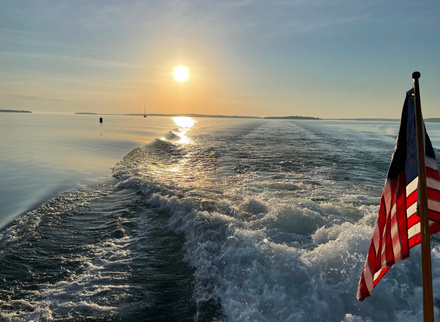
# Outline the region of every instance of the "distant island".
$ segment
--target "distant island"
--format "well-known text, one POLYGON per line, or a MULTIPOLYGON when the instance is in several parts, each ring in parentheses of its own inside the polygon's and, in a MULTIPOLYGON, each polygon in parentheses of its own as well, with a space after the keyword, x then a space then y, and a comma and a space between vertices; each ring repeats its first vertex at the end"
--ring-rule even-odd
POLYGON ((31 111, 23 110, 18 110, 4 109, 0 109, 0 112, 13 113, 32 113, 31 111))
MULTIPOLYGON (((291 116, 269 117, 248 116, 232 115, 215 115, 205 114, 183 113, 174 114, 156 113, 145 114, 145 115, 149 116, 168 117, 187 117, 210 118, 235 118, 258 119, 284 119, 307 120, 321 120, 317 117, 299 116, 291 116)), ((125 114, 109 113, 104 113, 82 112, 76 112, 73 114, 82 115, 115 115, 138 116, 144 116, 144 114, 125 114)))
MULTIPOLYGON (((392 122, 399 121, 399 119, 389 118, 326 118, 322 119, 318 117, 302 116, 269 116, 265 117, 251 116, 229 115, 219 115, 201 114, 187 113, 189 114, 181 113, 172 114, 160 113, 152 113, 150 114, 145 114, 146 116, 169 117, 186 117, 209 118, 234 118, 257 119, 268 119, 291 120, 332 120, 355 121, 371 121, 375 122, 380 121, 390 121, 392 122)), ((81 112, 74 112, 74 114, 79 115, 112 115, 135 116, 144 116, 144 114, 132 114, 110 113, 81 112)), ((30 111, 5 110, 0 110, 0 112, 33 113, 30 111)), ((436 122, 440 123, 440 118, 427 118, 423 120, 426 122, 436 122)))
POLYGON ((328 119, 331 120, 335 120, 352 121, 390 121, 395 122, 393 121, 398 121, 401 119, 387 118, 336 118, 334 119, 328 119))
MULTIPOLYGON (((400 119, 390 118, 339 118, 335 119, 329 119, 331 120, 335 120, 354 121, 371 121, 375 122, 379 121, 396 122, 400 121, 400 119)), ((427 122, 439 122, 440 124, 440 118, 425 118, 424 121, 427 122)))
POLYGON ((237 116, 221 115, 217 115, 195 114, 183 114, 185 113, 177 114, 131 114, 109 113, 103 113, 83 112, 74 112, 74 114, 79 115, 115 115, 136 116, 145 116, 143 115, 149 116, 170 117, 177 117, 181 116, 190 117, 196 117, 217 118, 247 118, 260 119, 263 117, 249 116, 237 116))
MULTIPOLYGON (((219 118, 246 118, 259 119, 262 117, 250 116, 238 116, 222 115, 218 115, 198 114, 194 114, 190 113, 188 114, 146 114, 148 116, 157 116, 174 117, 178 117, 182 116, 187 117, 194 117, 219 118)), ((143 116, 144 114, 127 114, 125 115, 138 116, 143 116)))
POLYGON ((264 117, 264 119, 287 119, 304 120, 319 120, 321 119, 317 117, 299 116, 282 116, 280 117, 264 117))

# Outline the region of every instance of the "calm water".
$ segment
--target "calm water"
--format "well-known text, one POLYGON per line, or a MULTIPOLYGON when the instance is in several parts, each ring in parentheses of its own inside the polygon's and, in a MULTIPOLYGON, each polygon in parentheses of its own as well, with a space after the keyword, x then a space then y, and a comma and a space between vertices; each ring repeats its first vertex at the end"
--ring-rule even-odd
MULTIPOLYGON (((355 299, 357 285, 371 237, 380 197, 398 129, 398 122, 378 122, 211 119, 184 119, 105 116, 103 126, 98 123, 97 116, 75 115, 9 115, 1 116, 1 199, 3 224, 10 222, 0 233, 0 319, 22 321, 34 320, 197 321, 418 321, 422 318, 421 282, 418 247, 413 251, 410 259, 396 265, 379 284, 372 297, 361 303, 355 299)), ((440 244, 433 237, 433 284, 440 284, 440 244)), ((435 148, 440 148, 440 125, 426 124, 435 148)), ((440 289, 433 287, 437 314, 440 297, 440 289)))
POLYGON ((28 114, 0 113, 0 203, 1 207, 0 220, 0 227, 16 216, 36 206, 63 191, 77 188, 91 182, 95 182, 111 175, 111 169, 127 152, 143 143, 150 142, 167 132, 174 124, 170 118, 148 118, 129 116, 103 116, 104 122, 100 124, 98 115, 48 114, 28 114))

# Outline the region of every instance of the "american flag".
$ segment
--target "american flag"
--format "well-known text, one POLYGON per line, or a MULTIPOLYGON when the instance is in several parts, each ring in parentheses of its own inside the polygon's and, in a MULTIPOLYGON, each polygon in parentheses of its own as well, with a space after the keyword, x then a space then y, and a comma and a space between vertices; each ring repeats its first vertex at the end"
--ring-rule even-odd
MULTIPOLYGON (((403 108, 399 132, 384 188, 382 193, 379 212, 366 260, 359 283, 356 298, 361 301, 370 295, 376 285, 392 265, 409 257, 409 250, 421 242, 420 225, 420 219, 417 213, 418 164, 417 159, 417 149, 415 119, 415 108, 413 94, 413 89, 407 92, 403 108)), ((429 138, 424 128, 425 142, 425 156, 430 234, 440 231, 440 177, 434 151, 429 138)))

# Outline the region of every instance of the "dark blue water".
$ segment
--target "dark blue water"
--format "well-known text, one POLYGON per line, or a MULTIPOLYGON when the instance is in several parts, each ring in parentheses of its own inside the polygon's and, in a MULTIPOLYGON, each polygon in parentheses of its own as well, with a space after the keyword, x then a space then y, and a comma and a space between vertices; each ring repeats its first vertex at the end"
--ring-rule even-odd
MULTIPOLYGON (((414 249, 409 259, 394 266, 376 289, 372 297, 361 303, 354 298, 377 214, 379 200, 398 129, 397 122, 307 121, 198 119, 196 124, 173 125, 155 140, 141 145, 127 153, 114 167, 112 175, 58 195, 31 211, 20 214, 1 231, 0 240, 0 317, 5 320, 182 321, 419 321, 422 315, 419 249, 414 249)), ((434 236, 432 257, 434 285, 440 281, 440 246, 434 236)), ((439 129, 427 127, 432 134, 435 147, 439 129)), ((440 292, 434 287, 434 298, 440 298, 440 292)))

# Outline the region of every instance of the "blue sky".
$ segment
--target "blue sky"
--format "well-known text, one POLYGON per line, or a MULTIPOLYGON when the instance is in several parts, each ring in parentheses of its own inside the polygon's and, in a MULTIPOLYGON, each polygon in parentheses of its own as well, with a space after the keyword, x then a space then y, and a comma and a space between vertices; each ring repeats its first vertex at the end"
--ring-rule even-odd
POLYGON ((25 1, 0 0, 0 108, 29 109, 33 111, 66 112, 86 111, 102 113, 142 113, 144 104, 149 113, 194 113, 269 116, 294 115, 325 117, 399 117, 405 93, 412 85, 411 73, 418 69, 421 73, 422 108, 425 117, 440 117, 440 1, 360 1, 354 0, 262 1, 25 1), (183 64, 189 68, 190 78, 186 83, 178 83, 172 78, 173 67, 183 64))

